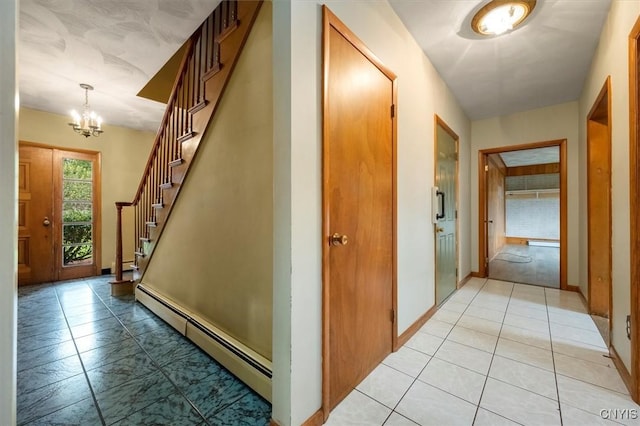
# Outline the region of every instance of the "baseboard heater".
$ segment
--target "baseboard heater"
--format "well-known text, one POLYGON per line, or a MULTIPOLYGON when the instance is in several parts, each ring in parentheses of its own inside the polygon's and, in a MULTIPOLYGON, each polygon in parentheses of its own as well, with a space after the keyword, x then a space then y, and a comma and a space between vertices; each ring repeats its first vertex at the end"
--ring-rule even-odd
POLYGON ((136 287, 135 295, 137 300, 178 331, 193 342, 255 391, 271 403, 271 388, 272 370, 270 361, 208 322, 189 312, 152 290, 140 283, 136 287))

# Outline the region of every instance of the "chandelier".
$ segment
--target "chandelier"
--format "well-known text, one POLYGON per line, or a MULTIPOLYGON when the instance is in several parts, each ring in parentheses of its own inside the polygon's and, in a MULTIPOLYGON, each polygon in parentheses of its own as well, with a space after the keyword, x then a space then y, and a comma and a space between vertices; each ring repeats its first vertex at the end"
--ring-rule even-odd
POLYGON ((68 123, 72 127, 74 131, 86 137, 93 136, 97 137, 104 131, 101 130, 102 118, 98 116, 95 112, 90 110, 90 106, 88 100, 88 91, 94 89, 92 85, 81 83, 80 87, 85 90, 85 102, 83 106, 82 112, 80 115, 76 110, 71 111, 72 122, 68 123))

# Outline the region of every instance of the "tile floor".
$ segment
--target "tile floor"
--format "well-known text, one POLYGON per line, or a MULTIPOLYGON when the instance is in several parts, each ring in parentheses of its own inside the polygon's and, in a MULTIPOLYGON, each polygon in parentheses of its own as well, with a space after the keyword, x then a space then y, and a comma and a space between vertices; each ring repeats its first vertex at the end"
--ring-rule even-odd
POLYGON ((492 280, 473 279, 444 303, 440 310, 398 351, 388 356, 330 415, 327 425, 582 425, 640 424, 640 407, 633 403, 608 354, 607 347, 577 293, 492 280))
POLYGON ((549 247, 509 244, 503 246, 500 251, 491 261, 489 265, 489 278, 506 281, 515 281, 521 283, 534 284, 558 289, 560 286, 560 249, 556 247, 549 247))
POLYGON ((19 425, 240 425, 267 425, 271 416, 271 406, 198 348, 130 297, 111 297, 108 281, 113 277, 103 277, 19 288, 18 301, 18 333, 17 416, 19 425))

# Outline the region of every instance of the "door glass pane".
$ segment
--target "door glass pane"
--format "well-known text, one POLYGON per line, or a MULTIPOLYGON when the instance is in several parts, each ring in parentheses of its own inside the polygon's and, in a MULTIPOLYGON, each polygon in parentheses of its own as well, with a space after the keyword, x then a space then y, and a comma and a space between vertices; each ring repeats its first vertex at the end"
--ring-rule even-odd
POLYGON ((69 181, 65 180, 63 183, 63 200, 92 201, 92 182, 74 181, 69 181))
POLYGON ((63 254, 64 266, 68 266, 89 265, 93 263, 92 254, 93 246, 89 244, 88 245, 66 246, 63 247, 63 254))
POLYGON ((92 203, 84 202, 63 202, 63 222, 67 223, 72 222, 91 222, 92 218, 92 203))
POLYGON ((93 200, 92 183, 93 175, 92 162, 87 160, 64 158, 63 163, 62 185, 63 189, 62 212, 62 253, 64 266, 73 266, 93 264, 93 200))
POLYGON ((92 240, 92 228, 91 224, 76 224, 72 225, 63 225, 63 244, 69 244, 90 243, 92 240))

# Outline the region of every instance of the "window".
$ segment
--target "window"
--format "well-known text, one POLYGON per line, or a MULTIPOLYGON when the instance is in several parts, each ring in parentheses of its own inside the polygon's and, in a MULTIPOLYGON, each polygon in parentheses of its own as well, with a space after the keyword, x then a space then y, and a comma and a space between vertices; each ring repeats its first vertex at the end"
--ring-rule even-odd
POLYGON ((93 169, 93 161, 70 158, 62 158, 62 190, 62 262, 63 266, 89 265, 93 263, 93 169))

